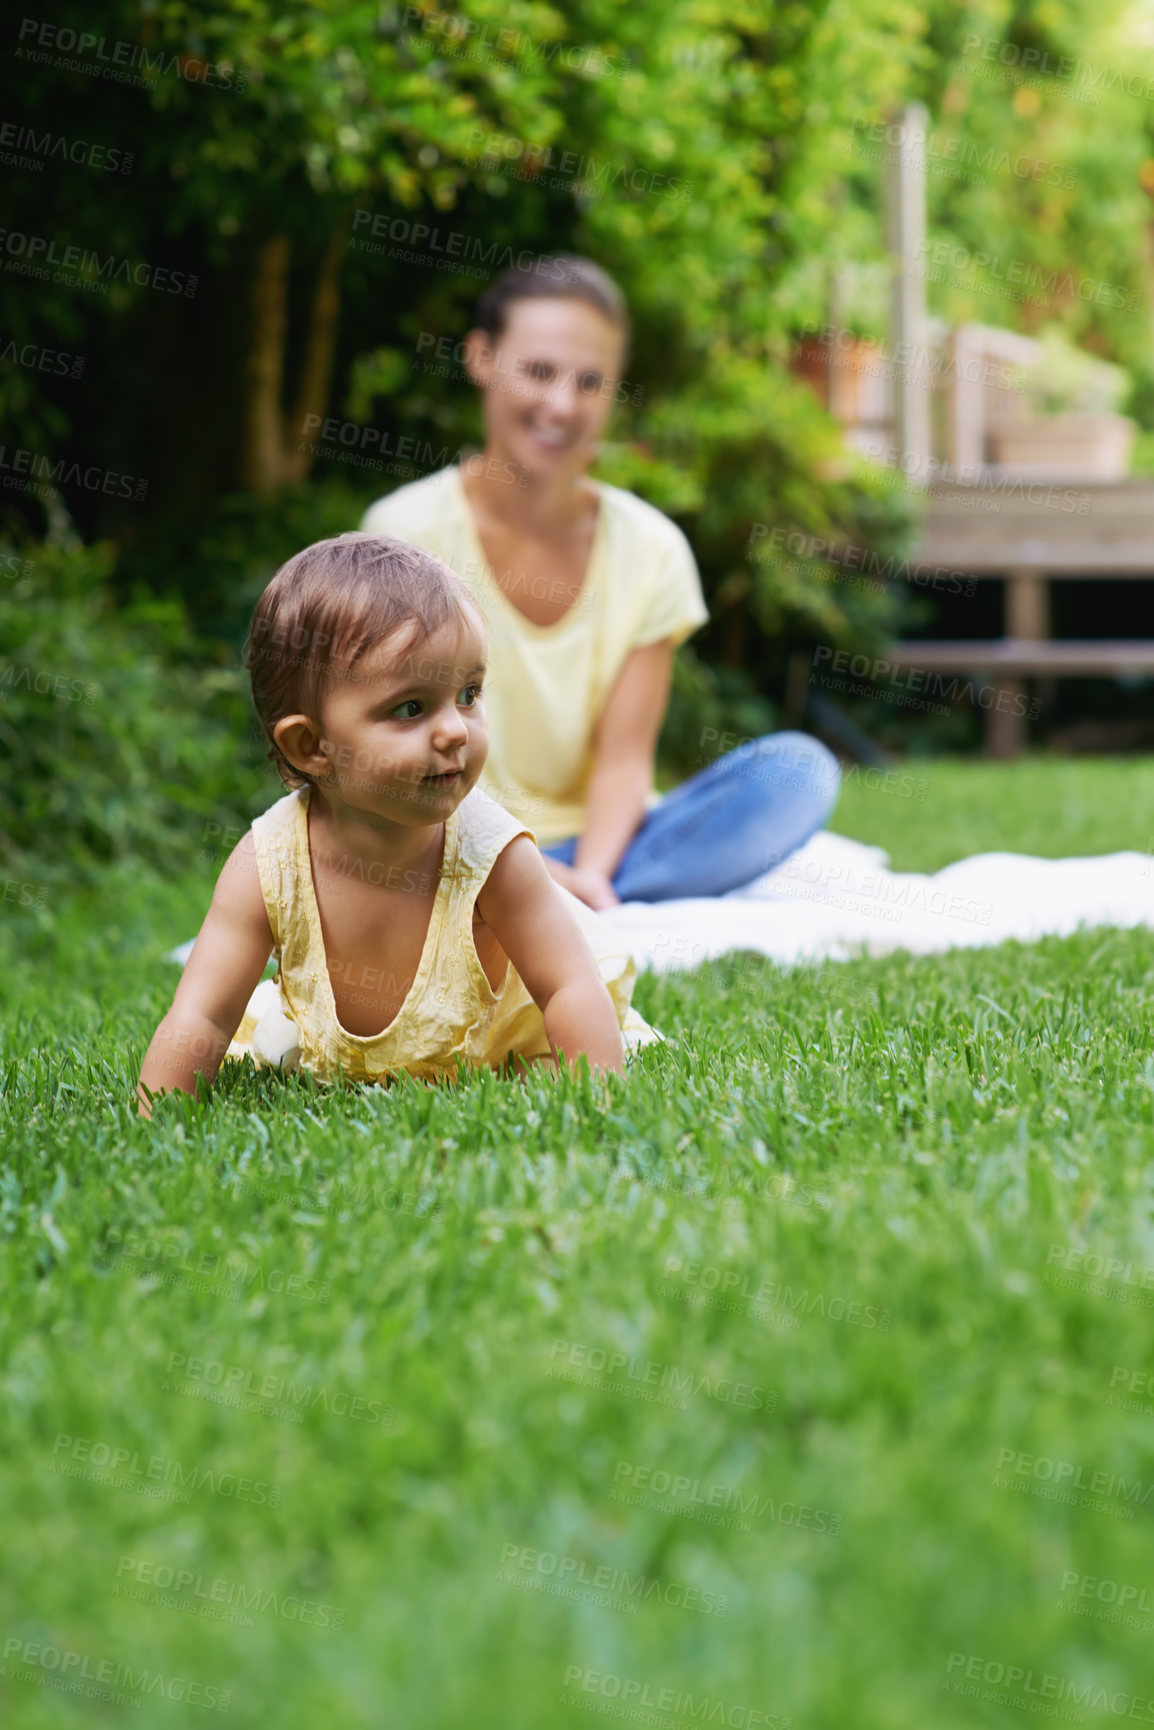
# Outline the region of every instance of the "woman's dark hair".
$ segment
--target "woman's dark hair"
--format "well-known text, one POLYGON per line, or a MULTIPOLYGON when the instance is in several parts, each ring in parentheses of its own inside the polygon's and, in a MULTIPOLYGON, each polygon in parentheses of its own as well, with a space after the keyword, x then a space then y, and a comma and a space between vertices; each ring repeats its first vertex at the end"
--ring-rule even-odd
POLYGON ((631 334, 625 297, 615 282, 602 268, 590 260, 576 255, 545 255, 528 264, 519 264, 503 272, 487 285, 477 303, 476 324, 495 342, 505 333, 509 306, 516 300, 534 298, 579 299, 589 304, 620 329, 627 346, 631 334))

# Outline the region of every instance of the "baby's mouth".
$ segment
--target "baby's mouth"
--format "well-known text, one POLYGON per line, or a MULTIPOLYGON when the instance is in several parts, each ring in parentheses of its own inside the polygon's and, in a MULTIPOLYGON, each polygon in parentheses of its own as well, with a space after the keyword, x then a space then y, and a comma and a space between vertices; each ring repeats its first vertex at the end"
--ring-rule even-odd
POLYGON ((424 784, 446 787, 453 786, 463 777, 464 769, 459 767, 458 769, 440 774, 431 774, 424 777, 424 784))

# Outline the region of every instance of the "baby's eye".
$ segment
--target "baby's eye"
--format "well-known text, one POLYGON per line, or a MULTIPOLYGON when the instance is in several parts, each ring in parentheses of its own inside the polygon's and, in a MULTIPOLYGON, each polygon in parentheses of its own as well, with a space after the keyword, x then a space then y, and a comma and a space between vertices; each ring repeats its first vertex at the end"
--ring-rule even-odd
POLYGON ((597 393, 602 385, 602 376, 595 373, 586 373, 581 375, 579 382, 580 388, 584 393, 597 393))
POLYGON ((522 370, 528 376, 538 380, 545 381, 553 377, 555 369, 552 364, 542 361, 522 362, 522 370))
POLYGON ((472 684, 464 688, 459 699, 463 706, 472 707, 480 698, 482 694, 482 688, 480 684, 472 684))
POLYGON ((407 720, 416 718, 421 712, 420 703, 413 698, 398 705, 392 712, 393 717, 407 720), (407 714, 403 711, 413 711, 407 714))

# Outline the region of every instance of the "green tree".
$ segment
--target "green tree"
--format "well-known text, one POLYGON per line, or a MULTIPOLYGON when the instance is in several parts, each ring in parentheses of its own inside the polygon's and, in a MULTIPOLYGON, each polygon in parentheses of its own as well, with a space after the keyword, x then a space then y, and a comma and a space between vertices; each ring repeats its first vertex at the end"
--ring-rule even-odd
MULTIPOLYGON (((835 428, 790 366, 798 331, 829 316, 833 285, 850 283, 846 319, 876 329, 886 267, 880 164, 858 148, 864 133, 913 96, 929 106, 937 163, 968 170, 928 176, 932 236, 962 246, 977 262, 930 287, 931 306, 947 315, 1034 327, 1052 317, 1097 352, 1136 366, 1147 344, 1144 181, 1150 107, 1127 79, 1123 0, 1090 9, 1058 1, 746 0, 611 1, 469 0, 463 7, 261 0, 111 0, 100 23, 101 49, 56 50, 94 32, 85 8, 67 0, 51 25, 13 28, 22 117, 35 131, 108 141, 136 155, 129 178, 49 162, 44 175, 14 175, 4 264, 19 269, 13 234, 79 247, 90 261, 60 279, 26 284, 11 330, 84 355, 82 379, 55 379, 1 360, 0 398, 10 439, 151 477, 147 509, 103 496, 63 495, 84 534, 120 542, 122 584, 182 590, 204 628, 234 631, 251 594, 309 519, 332 521, 335 481, 371 497, 372 474, 315 454, 301 430, 333 412, 450 455, 477 432, 476 405, 458 367, 441 376, 417 364, 432 337, 464 335, 481 277, 520 252, 571 247, 597 255, 625 285, 637 324, 628 400, 617 413, 603 473, 643 492, 683 521, 698 551, 714 616, 707 654, 771 682, 793 639, 876 640, 895 625, 894 605, 837 581, 824 561, 751 558, 777 527, 895 549, 905 531, 900 492, 843 450, 835 428), (1049 299, 1006 296, 996 259, 1055 278, 1049 299), (179 295, 118 276, 120 263, 141 261, 187 282, 179 295), (125 55, 144 88, 104 77, 109 57, 125 55), (1122 304, 1084 292, 1083 275, 1118 289, 1122 304), (1013 166, 1026 155, 1063 172, 1036 177, 1013 166), (1069 60, 1088 72, 1023 74, 1069 60)), ((42 527, 41 507, 11 493, 3 506, 15 530, 42 527)))

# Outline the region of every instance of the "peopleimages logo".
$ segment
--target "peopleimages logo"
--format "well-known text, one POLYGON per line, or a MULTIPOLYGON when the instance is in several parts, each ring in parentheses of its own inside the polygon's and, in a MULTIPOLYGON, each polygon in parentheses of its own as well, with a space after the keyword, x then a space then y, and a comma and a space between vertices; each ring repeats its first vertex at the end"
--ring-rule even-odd
POLYGON ((1036 1672, 1025 1666, 953 1651, 948 1659, 943 1690, 988 1699, 997 1698, 1002 1703, 1020 1704, 1034 1711, 1047 1711, 1032 1702, 1044 1700, 1154 1723, 1154 1700, 1090 1683, 1080 1683, 1057 1674, 1036 1672), (1008 1696, 979 1695, 976 1686, 962 1688, 962 1678, 972 1684, 983 1683, 990 1687, 1017 1690, 1016 1694, 1008 1696))
POLYGON ((1078 169, 1023 153, 1011 158, 1009 150, 997 145, 984 146, 974 141, 913 127, 904 122, 873 121, 859 117, 851 120, 851 130, 858 135, 854 145, 845 147, 878 157, 898 155, 900 160, 912 166, 917 162, 916 146, 925 150, 931 172, 973 180, 978 185, 987 184, 986 173, 1012 176, 1056 186, 1072 186, 1078 177, 1078 169), (871 149, 870 146, 890 146, 889 151, 871 149))
POLYGON ((530 249, 517 250, 498 241, 485 241, 467 231, 444 229, 387 212, 374 213, 370 208, 358 207, 354 213, 349 247, 372 255, 385 254, 416 262, 427 262, 431 257, 439 268, 451 268, 466 274, 489 276, 514 267, 558 283, 566 281, 570 269, 558 260, 540 257, 530 249), (357 232, 367 226, 371 239, 357 232), (396 253, 396 247, 406 248, 408 252, 396 253), (392 243, 392 250, 384 245, 386 241, 392 243))
POLYGON ((409 40, 421 35, 438 37, 438 54, 458 52, 470 60, 488 60, 493 64, 507 65, 511 59, 527 59, 536 62, 533 71, 544 71, 555 65, 590 76, 619 76, 631 66, 629 60, 598 48, 559 41, 538 41, 522 31, 506 28, 493 32, 489 24, 462 17, 456 13, 428 12, 417 6, 410 5, 405 7, 404 22, 406 26, 419 25, 420 29, 408 32, 409 40))
POLYGON ((28 665, 0 660, 0 701, 5 701, 16 692, 21 690, 68 701, 94 703, 98 694, 98 686, 45 668, 35 669, 28 665))
POLYGON ((1047 306, 1055 300, 1066 301, 1074 297, 1082 301, 1116 309, 1138 310, 1142 303, 1136 292, 1102 280, 1077 276, 1070 271, 1047 270, 1042 265, 1026 260, 1008 258, 980 250, 972 251, 959 243, 926 238, 919 242, 916 256, 932 266, 963 272, 974 271, 1003 286, 1040 291, 1036 294, 1011 295, 1013 299, 1029 298, 1047 306))
POLYGON ((3 485, 20 484, 8 477, 32 476, 51 488, 71 486, 90 492, 140 501, 146 498, 149 486, 148 480, 104 469, 97 465, 84 465, 63 457, 54 462, 45 454, 18 447, 10 449, 7 445, 0 444, 0 473, 4 478, 3 485))
POLYGON ((892 699, 888 694, 873 688, 884 685, 898 692, 897 703, 912 707, 926 707, 926 700, 915 700, 920 693, 927 699, 940 698, 947 707, 964 701, 984 709, 1035 717, 1039 706, 995 683, 975 683, 972 679, 946 678, 940 673, 845 650, 836 650, 830 645, 819 644, 815 647, 810 682, 841 687, 846 683, 844 675, 863 684, 861 690, 854 693, 892 699), (829 665, 834 678, 818 673, 818 667, 829 665))
POLYGON ((738 1486, 711 1483, 628 1461, 617 1460, 614 1471, 614 1485, 609 1500, 685 1513, 697 1518, 716 1510, 740 1515, 740 1529, 750 1531, 749 1519, 763 1519, 804 1530, 837 1536, 841 1529, 841 1516, 826 1509, 760 1495, 755 1491, 745 1492, 738 1486))
POLYGON ((97 144, 48 132, 38 133, 31 127, 12 122, 0 122, 0 146, 8 153, 1 159, 18 166, 32 166, 41 170, 44 161, 56 158, 107 172, 131 173, 135 158, 133 153, 111 146, 97 144))
POLYGON ((58 244, 57 240, 0 228, 0 245, 11 261, 4 266, 41 280, 49 280, 49 267, 55 267, 54 281, 104 291, 112 281, 129 283, 191 298, 195 295, 198 276, 112 255, 105 255, 71 244, 58 244))
POLYGON ((507 1543, 502 1546, 497 1584, 529 1584, 531 1589, 542 1589, 536 1577, 570 1589, 582 1588, 595 1593, 607 1593, 618 1598, 612 1606, 634 1614, 637 1602, 656 1600, 668 1606, 721 1618, 728 1614, 728 1598, 713 1591, 702 1589, 682 1581, 664 1581, 641 1574, 632 1577, 627 1570, 604 1564, 591 1564, 580 1558, 507 1543), (522 1581, 514 1571, 531 1578, 522 1581))
POLYGON ((799 566, 811 563, 828 563, 853 572, 860 572, 874 580, 882 592, 889 582, 906 581, 923 588, 972 597, 976 591, 976 579, 959 571, 894 556, 885 557, 864 547, 805 534, 798 530, 754 522, 750 528, 748 557, 755 563, 790 562, 799 566), (767 541, 764 548, 755 545, 762 540, 767 541), (774 557, 785 552, 787 559, 774 557))
POLYGON ((602 1385, 599 1377, 618 1378, 604 1384, 611 1391, 620 1391, 661 1404, 669 1401, 686 1410, 684 1395, 712 1398, 742 1409, 775 1411, 778 1397, 776 1392, 725 1377, 715 1377, 651 1360, 641 1360, 622 1351, 556 1339, 550 1349, 549 1377, 581 1381, 594 1386, 602 1385))
POLYGON ((1066 1271, 1108 1283, 1113 1282, 1137 1290, 1154 1291, 1154 1265, 1125 1261, 1120 1257, 1082 1250, 1064 1244, 1051 1244, 1048 1250, 1046 1260, 1048 1268, 1057 1265, 1066 1271))
POLYGON ((204 1466, 185 1466, 179 1461, 159 1456, 144 1456, 137 1450, 58 1432, 53 1447, 53 1461, 49 1469, 54 1474, 82 1477, 91 1476, 102 1482, 105 1471, 121 1475, 112 1480, 112 1487, 135 1489, 139 1486, 158 1491, 162 1489, 202 1490, 256 1505, 279 1506, 281 1486, 204 1466), (80 1470, 59 1461, 60 1455, 86 1469, 80 1470))
POLYGON ((248 82, 248 73, 227 63, 211 63, 186 53, 160 49, 151 52, 141 44, 114 40, 31 18, 22 19, 15 57, 38 64, 52 63, 87 72, 99 69, 102 76, 118 82, 130 82, 151 89, 159 76, 175 75, 183 81, 212 88, 244 90, 248 82), (135 68, 137 76, 124 68, 135 68))
POLYGON ((85 365, 85 357, 72 355, 30 342, 17 343, 13 338, 0 339, 0 361, 10 362, 26 369, 75 378, 82 377, 85 365))
POLYGON ((1145 1507, 1154 1493, 1154 1482, 1149 1483, 1100 1470, 1089 1473, 1078 1463, 1045 1456, 1038 1456, 1009 1447, 998 1450, 996 1469, 998 1473, 1010 1465, 1016 1475, 1048 1487, 1046 1491, 1036 1491, 1031 1483, 1019 1486, 1010 1479, 994 1478, 994 1487, 1015 1489, 1027 1493, 1042 1493, 1071 1505, 1097 1506, 1096 1511, 1111 1511, 1110 1503, 1118 1504, 1127 1518, 1133 1518, 1133 1506, 1145 1507))
POLYGON ((51 1686, 65 1692, 139 1708, 145 1696, 158 1696, 172 1702, 228 1712, 232 1698, 231 1690, 179 1676, 169 1676, 112 1660, 95 1658, 89 1654, 9 1636, 5 1640, 0 1673, 9 1679, 51 1686), (129 1690, 129 1695, 119 1694, 115 1690, 129 1690), (16 1665, 24 1665, 23 1674, 16 1665))
POLYGON ((295 1417, 299 1415, 299 1407, 309 1411, 319 1408, 325 1412, 387 1427, 394 1420, 394 1410, 380 1401, 315 1384, 309 1379, 292 1377, 178 1352, 170 1352, 161 1391, 199 1392, 202 1397, 210 1398, 219 1390, 223 1404, 234 1398, 249 1409, 262 1410, 264 1402, 285 1401, 295 1417), (184 1388, 178 1383, 171 1389, 168 1377, 178 1374, 187 1378, 184 1388))
POLYGON ((1060 1592, 1063 1596, 1068 1590, 1076 1588, 1076 1595, 1083 1599, 1089 1599, 1108 1606, 1116 1604, 1121 1610, 1129 1605, 1148 1616, 1154 1616, 1154 1609, 1148 1601, 1145 1588, 1067 1569, 1061 1576, 1060 1592))
MULTIPOLYGON (((342 1629, 346 1611, 322 1601, 248 1585, 220 1577, 210 1577, 191 1569, 131 1556, 120 1555, 113 1594, 199 1614, 211 1619, 232 1620, 226 1613, 255 1611, 310 1627, 342 1629)), ((243 1625, 253 1627, 251 1616, 246 1616, 243 1625)))
POLYGON ((554 151, 553 145, 540 144, 512 135, 486 132, 482 127, 470 131, 463 161, 469 166, 516 163, 519 178, 537 179, 550 171, 557 171, 552 183, 558 190, 570 183, 601 192, 618 183, 636 192, 651 193, 664 198, 687 201, 691 198, 690 188, 677 176, 644 168, 632 163, 604 161, 599 167, 594 159, 569 150, 554 151))
POLYGON ((959 380, 1025 395, 1029 387, 1023 372, 991 356, 900 341, 889 349, 869 347, 863 351, 861 337, 854 329, 811 320, 800 327, 799 336, 803 339, 815 339, 827 350, 830 361, 840 369, 876 377, 917 379, 926 385, 941 385, 959 380))
POLYGON ((662 1719, 725 1726, 730 1730, 791 1730, 792 1719, 769 1710, 684 1692, 680 1687, 661 1686, 637 1679, 571 1664, 564 1672, 564 1688, 575 1692, 562 1695, 560 1704, 631 1719, 636 1722, 657 1723, 662 1719), (634 1716, 643 1708, 660 1718, 634 1716), (598 1704, 598 1700, 620 1702, 616 1708, 598 1704), (580 1693, 593 1696, 593 1700, 580 1698, 580 1693))
POLYGON ((679 1275, 682 1283, 747 1299, 758 1305, 771 1305, 807 1315, 817 1314, 824 1318, 885 1332, 889 1330, 892 1317, 890 1310, 842 1296, 830 1297, 826 1293, 810 1291, 808 1287, 797 1290, 780 1282, 761 1279, 737 1269, 692 1262, 687 1264, 679 1257, 668 1256, 665 1263, 665 1277, 679 1275))
MULTIPOLYGON (((203 1285, 191 1289, 230 1288, 229 1295, 239 1297, 251 1291, 267 1292, 311 1302, 329 1302, 330 1282, 316 1280, 310 1275, 277 1268, 269 1269, 235 1259, 232 1252, 194 1252, 173 1232, 163 1227, 164 1237, 127 1236, 114 1226, 106 1232, 105 1258, 97 1264, 112 1271, 138 1272, 128 1264, 136 1262, 154 1263, 154 1270, 165 1275, 165 1283, 183 1283, 180 1276, 199 1276, 203 1285)), ((174 1042, 174 1049, 185 1049, 189 1044, 199 1056, 210 1042, 183 1038, 174 1042)))
POLYGON ((1026 82, 1034 89, 1055 82, 1087 87, 1083 90, 1067 89, 1064 93, 1097 103, 1100 93, 1118 91, 1147 100, 1154 99, 1154 80, 1124 67, 1097 64, 1051 53, 1047 50, 972 33, 964 38, 963 55, 995 63, 993 70, 1002 69, 1003 75, 1016 83, 1026 82))

